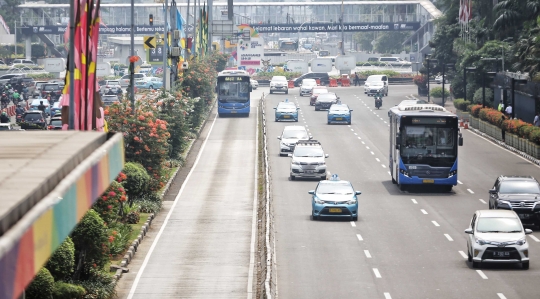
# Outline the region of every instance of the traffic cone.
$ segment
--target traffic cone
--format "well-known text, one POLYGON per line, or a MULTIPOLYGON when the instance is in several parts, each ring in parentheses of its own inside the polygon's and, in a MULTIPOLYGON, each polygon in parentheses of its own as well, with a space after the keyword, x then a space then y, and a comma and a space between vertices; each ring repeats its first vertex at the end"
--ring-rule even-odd
POLYGON ((469 128, 469 124, 470 123, 466 122, 464 124, 464 129, 468 129, 469 128))
POLYGON ((464 122, 462 117, 459 122, 459 127, 464 127, 464 122))

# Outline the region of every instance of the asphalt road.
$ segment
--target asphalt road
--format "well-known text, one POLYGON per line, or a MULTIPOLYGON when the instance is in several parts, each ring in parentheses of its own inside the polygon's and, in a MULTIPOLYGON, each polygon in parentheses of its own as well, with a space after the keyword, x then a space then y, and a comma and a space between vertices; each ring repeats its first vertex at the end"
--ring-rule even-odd
POLYGON ((402 192, 392 183, 388 170, 388 131, 387 116, 388 108, 397 104, 416 91, 414 86, 391 86, 381 110, 373 110, 374 99, 363 94, 363 87, 334 88, 340 99, 354 110, 351 125, 326 125, 326 111, 314 111, 314 107, 309 105, 309 97, 298 97, 298 88, 289 90, 289 95, 275 94, 266 97, 266 109, 271 113, 278 102, 287 98, 301 106, 300 122, 296 123, 268 122, 270 160, 275 217, 278 290, 280 298, 412 298, 539 298, 540 290, 537 280, 540 274, 540 233, 536 231, 528 238, 531 255, 531 268, 525 272, 519 265, 487 265, 475 270, 466 260, 466 239, 463 230, 467 228, 474 211, 487 208, 488 191, 499 174, 540 176, 540 169, 522 158, 499 147, 468 131, 464 132, 464 146, 459 148, 459 183, 450 194, 420 189, 402 192), (278 157, 278 137, 285 125, 305 125, 314 138, 320 141, 329 157, 327 163, 329 172, 338 174, 342 179, 351 181, 355 189, 363 192, 359 197, 359 218, 358 222, 342 221, 311 221, 311 196, 307 192, 315 188, 317 181, 303 180, 292 181, 288 180, 290 157, 278 157))
POLYGON ((128 298, 247 298, 253 219, 253 204, 255 197, 256 133, 256 107, 262 91, 253 91, 252 113, 249 118, 220 118, 210 119, 207 125, 212 126, 207 139, 201 148, 199 155, 179 192, 167 217, 134 280, 128 298))

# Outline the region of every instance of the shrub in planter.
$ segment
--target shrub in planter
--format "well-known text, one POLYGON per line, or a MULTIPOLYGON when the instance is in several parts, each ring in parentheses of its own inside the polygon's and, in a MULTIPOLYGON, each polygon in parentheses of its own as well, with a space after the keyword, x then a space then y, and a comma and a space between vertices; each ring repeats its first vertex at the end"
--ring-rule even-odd
POLYGON ((505 120, 503 123, 504 129, 508 132, 517 135, 521 136, 520 134, 521 128, 525 126, 527 126, 531 125, 518 119, 511 119, 509 120, 505 120))
POLYGON ((137 224, 140 220, 140 216, 139 212, 135 211, 130 211, 125 217, 125 222, 129 224, 137 224))
POLYGON ((67 299, 82 298, 86 293, 85 289, 81 286, 64 282, 62 281, 58 281, 54 283, 54 286, 52 298, 57 299, 67 299))
POLYGON ((479 117, 480 109, 482 109, 482 105, 474 105, 469 108, 471 109, 469 109, 472 115, 477 118, 479 117))
POLYGON ((119 213, 123 203, 127 200, 126 192, 121 183, 114 180, 107 189, 96 201, 93 206, 93 208, 99 215, 105 223, 109 224, 114 222, 119 219, 119 213))
POLYGON ((466 101, 462 99, 457 99, 453 101, 454 107, 459 110, 463 111, 467 111, 467 107, 472 103, 470 101, 466 101))
POLYGON ((413 77, 413 82, 418 86, 422 87, 426 87, 427 85, 427 76, 423 75, 417 75, 413 77))
POLYGON ((109 253, 112 257, 123 253, 129 245, 130 237, 133 230, 131 225, 118 222, 108 228, 109 253))
POLYGON ((25 299, 36 299, 51 298, 53 293, 54 283, 54 279, 50 272, 45 268, 41 268, 25 291, 25 299))
MULTIPOLYGON (((443 91, 442 87, 435 87, 430 90, 430 96, 437 98, 442 98, 443 96, 443 91)), ((447 97, 449 96, 449 92, 446 88, 444 91, 444 96, 447 97)))
POLYGON ((125 164, 123 171, 126 175, 126 179, 122 181, 122 185, 123 185, 129 198, 130 202, 136 199, 141 198, 145 194, 149 192, 149 183, 151 178, 145 168, 141 164, 133 162, 129 162, 125 164))
POLYGON ((91 274, 91 270, 96 269, 102 269, 104 265, 108 262, 109 254, 108 256, 107 239, 108 239, 107 230, 104 222, 96 211, 92 209, 90 209, 81 220, 72 233, 72 238, 76 251, 76 264, 79 268, 75 270, 75 278, 87 279, 91 274))
POLYGON ((520 127, 519 132, 519 136, 522 138, 529 139, 530 133, 531 133, 534 126, 532 124, 526 123, 526 125, 520 127))
POLYGON ((116 280, 111 276, 107 273, 93 269, 90 271, 88 279, 81 281, 77 281, 77 284, 81 286, 85 289, 87 293, 84 298, 99 299, 110 299, 115 298, 116 294, 115 290, 116 284, 116 280))
MULTIPOLYGON (((486 106, 492 107, 494 98, 493 91, 490 89, 492 88, 486 88, 485 91, 485 98, 486 98, 485 102, 486 106)), ((482 104, 483 100, 483 95, 482 88, 480 88, 476 90, 473 97, 473 103, 478 104, 482 104)))
POLYGON ((75 249, 74 244, 70 237, 67 237, 64 241, 55 251, 49 259, 45 266, 50 272, 56 281, 65 279, 69 277, 72 273, 74 268, 75 262, 75 249))
POLYGON ((529 140, 537 145, 540 145, 540 128, 538 127, 533 127, 529 135, 529 140))
POLYGON ((160 201, 140 200, 137 200, 134 204, 138 206, 139 206, 139 211, 142 213, 156 213, 160 211, 162 207, 162 202, 160 201))

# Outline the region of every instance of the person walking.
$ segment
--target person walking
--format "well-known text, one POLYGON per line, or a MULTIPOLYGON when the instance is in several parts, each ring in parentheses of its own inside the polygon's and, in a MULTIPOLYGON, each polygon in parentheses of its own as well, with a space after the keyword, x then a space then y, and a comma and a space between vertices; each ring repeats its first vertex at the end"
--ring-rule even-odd
POLYGON ((537 112, 535 118, 534 116, 533 125, 536 127, 540 127, 540 112, 537 112))
POLYGON ((355 73, 354 82, 355 80, 355 86, 356 86, 360 85, 358 73, 355 73))
POLYGON ((498 106, 498 110, 499 112, 503 112, 504 114, 504 105, 502 100, 501 100, 498 106))
POLYGON ((508 105, 505 110, 506 113, 508 118, 511 118, 512 116, 512 106, 510 105, 508 105))

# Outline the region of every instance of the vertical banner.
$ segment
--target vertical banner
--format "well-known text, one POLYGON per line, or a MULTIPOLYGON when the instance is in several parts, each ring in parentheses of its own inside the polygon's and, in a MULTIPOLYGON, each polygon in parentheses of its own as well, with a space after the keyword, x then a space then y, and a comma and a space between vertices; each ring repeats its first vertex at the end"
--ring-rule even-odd
POLYGON ((238 69, 245 70, 252 74, 260 70, 262 66, 262 60, 264 57, 264 39, 259 35, 258 31, 247 25, 245 24, 237 26, 240 32, 246 33, 239 37, 239 40, 237 44, 236 59, 237 59, 238 69))

